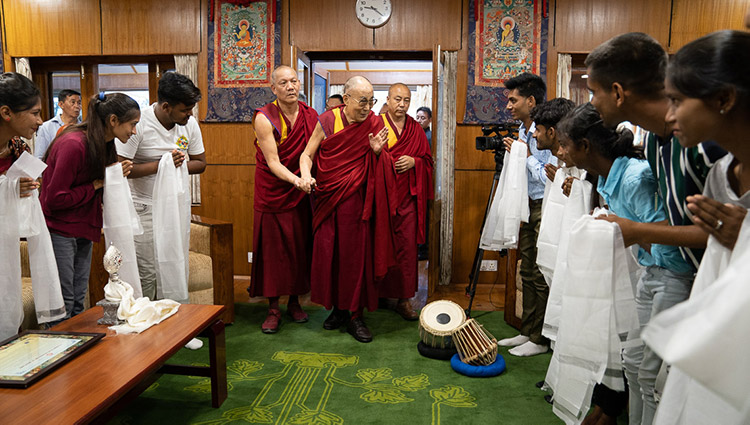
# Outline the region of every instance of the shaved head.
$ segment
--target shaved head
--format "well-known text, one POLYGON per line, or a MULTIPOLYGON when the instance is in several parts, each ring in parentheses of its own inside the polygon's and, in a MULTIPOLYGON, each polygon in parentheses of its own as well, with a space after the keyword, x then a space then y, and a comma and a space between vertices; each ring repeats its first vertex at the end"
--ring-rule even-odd
POLYGON ((402 121, 405 117, 410 105, 411 97, 410 89, 404 83, 397 83, 390 86, 386 102, 387 102, 388 109, 391 115, 395 119, 397 123, 402 121))
POLYGON ((285 71, 290 72, 296 76, 296 71, 292 68, 290 66, 284 65, 280 65, 274 69, 271 75, 271 80, 272 84, 275 84, 280 74, 285 71))
POLYGON ((410 96, 410 90, 407 85, 406 85, 402 83, 395 83, 389 87, 388 96, 393 96, 395 92, 399 90, 403 90, 407 92, 410 96))
POLYGON ((349 120, 355 122, 363 122, 367 117, 374 103, 374 92, 372 84, 365 78, 361 76, 355 76, 347 80, 344 86, 344 113, 349 120))

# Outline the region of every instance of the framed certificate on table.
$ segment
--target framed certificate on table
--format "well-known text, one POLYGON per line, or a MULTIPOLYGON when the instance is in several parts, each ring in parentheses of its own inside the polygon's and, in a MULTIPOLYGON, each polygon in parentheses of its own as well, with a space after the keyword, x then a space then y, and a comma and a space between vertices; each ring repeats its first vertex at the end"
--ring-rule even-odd
POLYGON ((25 331, 0 343, 0 387, 9 387, 26 388, 41 378, 88 348, 105 335, 104 333, 89 333, 46 331, 25 331))

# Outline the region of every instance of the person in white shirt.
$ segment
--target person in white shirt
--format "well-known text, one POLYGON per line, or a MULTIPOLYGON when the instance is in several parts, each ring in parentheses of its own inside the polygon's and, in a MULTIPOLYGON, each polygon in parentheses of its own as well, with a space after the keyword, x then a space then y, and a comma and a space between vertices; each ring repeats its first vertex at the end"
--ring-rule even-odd
MULTIPOLYGON (((144 109, 136 129, 136 134, 130 138, 126 144, 118 144, 117 149, 119 158, 133 160, 133 167, 129 177, 129 181, 134 205, 144 230, 142 235, 135 236, 136 254, 143 295, 152 300, 157 299, 161 282, 157 280, 158 266, 155 256, 154 239, 160 237, 160 229, 154 229, 153 224, 154 201, 153 194, 160 160, 165 153, 171 153, 174 165, 177 168, 185 164, 189 174, 200 174, 205 170, 206 160, 201 131, 196 119, 192 115, 194 106, 201 98, 200 91, 187 76, 172 72, 167 72, 160 78, 158 89, 158 102, 144 109)), ((184 302, 188 301, 183 299, 175 301, 184 302)))
POLYGON ((75 124, 81 122, 79 117, 82 106, 81 94, 76 91, 68 89, 62 89, 58 95, 58 105, 61 109, 60 113, 49 120, 43 123, 37 131, 34 149, 34 156, 40 159, 43 158, 49 146, 56 136, 60 128, 66 125, 75 124))

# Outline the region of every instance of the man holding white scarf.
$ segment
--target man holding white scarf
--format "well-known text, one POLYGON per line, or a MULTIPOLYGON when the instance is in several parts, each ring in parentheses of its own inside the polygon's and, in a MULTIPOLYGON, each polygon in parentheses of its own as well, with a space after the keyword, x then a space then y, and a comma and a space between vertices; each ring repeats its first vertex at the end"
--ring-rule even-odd
POLYGON ((136 128, 136 135, 132 136, 126 144, 116 144, 120 160, 129 159, 133 160, 133 169, 128 177, 134 205, 143 229, 143 234, 135 237, 136 254, 143 295, 152 300, 165 297, 181 302, 187 302, 188 257, 190 210, 190 200, 187 175, 203 173, 206 166, 205 153, 201 132, 196 119, 192 117, 193 108, 201 97, 200 91, 187 76, 167 71, 160 80, 158 90, 158 101, 142 111, 141 119, 136 128))

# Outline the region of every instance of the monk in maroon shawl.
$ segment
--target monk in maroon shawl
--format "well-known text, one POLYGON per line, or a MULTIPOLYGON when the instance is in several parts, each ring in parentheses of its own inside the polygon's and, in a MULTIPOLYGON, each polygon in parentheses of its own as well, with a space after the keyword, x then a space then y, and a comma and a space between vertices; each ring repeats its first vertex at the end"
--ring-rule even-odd
POLYGON ((370 342, 373 338, 363 319, 363 308, 373 311, 378 306, 378 290, 375 282, 385 276, 389 268, 396 266, 391 223, 396 207, 395 171, 392 158, 386 146, 388 132, 380 118, 370 110, 375 102, 372 85, 364 77, 352 77, 344 86, 344 105, 323 113, 320 117, 320 121, 300 159, 300 169, 305 191, 314 190, 315 205, 313 219, 314 243, 311 276, 311 300, 334 310, 324 323, 324 329, 336 329, 346 323, 348 332, 361 342, 370 342), (315 179, 310 175, 315 158, 315 179))
POLYGON ((411 98, 410 90, 406 85, 399 83, 390 86, 387 98, 387 112, 380 116, 388 130, 388 148, 395 162, 397 181, 398 207, 393 221, 398 268, 389 272, 379 287, 380 297, 399 299, 396 310, 404 319, 412 321, 420 318, 409 304, 409 299, 414 296, 418 288, 418 258, 417 245, 425 242, 425 225, 427 200, 433 198, 432 170, 433 164, 430 148, 425 133, 420 124, 407 114, 411 98))
POLYGON ((303 190, 302 181, 299 176, 299 159, 318 122, 317 112, 298 100, 300 84, 295 71, 287 66, 280 66, 273 71, 271 88, 277 99, 257 110, 253 123, 256 134, 257 144, 254 201, 253 263, 251 285, 248 290, 251 297, 262 296, 269 298, 269 312, 262 326, 263 333, 276 333, 280 324, 279 296, 289 295, 287 312, 294 322, 301 323, 308 321, 308 317, 299 304, 298 296, 307 293, 310 288, 310 269, 312 242, 312 215, 309 197, 303 190))

